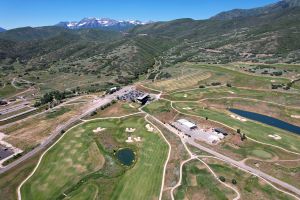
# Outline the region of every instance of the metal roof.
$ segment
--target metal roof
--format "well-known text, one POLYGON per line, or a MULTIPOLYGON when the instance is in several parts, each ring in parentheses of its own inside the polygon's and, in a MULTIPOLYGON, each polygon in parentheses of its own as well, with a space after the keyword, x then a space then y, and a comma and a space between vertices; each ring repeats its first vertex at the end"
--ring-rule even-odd
POLYGON ((180 119, 176 121, 190 128, 192 128, 196 127, 196 124, 193 123, 185 119, 180 119))

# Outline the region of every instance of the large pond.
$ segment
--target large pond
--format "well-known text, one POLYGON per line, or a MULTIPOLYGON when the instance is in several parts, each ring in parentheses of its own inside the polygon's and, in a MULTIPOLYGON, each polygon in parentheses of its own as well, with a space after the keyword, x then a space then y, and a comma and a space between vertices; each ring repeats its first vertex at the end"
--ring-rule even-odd
POLYGON ((124 149, 120 149, 116 152, 116 156, 119 161, 123 164, 127 166, 129 166, 133 164, 135 160, 135 155, 134 151, 128 148, 122 148, 124 149))
POLYGON ((298 134, 300 134, 300 127, 283 121, 275 118, 260 114, 252 112, 236 109, 229 109, 229 111, 246 118, 260 122, 268 125, 282 129, 288 131, 298 134))

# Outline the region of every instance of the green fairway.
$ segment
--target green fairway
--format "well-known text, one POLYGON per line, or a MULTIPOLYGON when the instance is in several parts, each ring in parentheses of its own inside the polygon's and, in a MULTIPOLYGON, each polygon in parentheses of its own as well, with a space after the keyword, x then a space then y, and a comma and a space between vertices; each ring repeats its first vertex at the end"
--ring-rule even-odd
POLYGON ((294 93, 287 93, 272 91, 267 91, 269 92, 264 91, 247 89, 243 89, 234 87, 230 87, 222 86, 223 87, 208 88, 198 89, 182 92, 173 93, 165 97, 169 99, 175 101, 196 101, 201 99, 210 98, 215 99, 227 97, 237 97, 254 99, 268 101, 285 105, 298 106, 300 105, 300 94, 294 93), (274 99, 274 96, 279 97, 274 99))
POLYGON ((175 200, 192 199, 197 199, 201 196, 205 196, 205 199, 210 200, 221 200, 232 199, 235 195, 234 191, 226 187, 217 181, 204 165, 199 161, 192 161, 184 165, 183 170, 183 174, 182 185, 176 190, 175 195, 175 200))
MULTIPOLYGON (((284 78, 277 78, 269 77, 255 76, 250 74, 246 74, 238 71, 228 69, 223 67, 219 65, 203 64, 194 65, 194 64, 187 63, 186 66, 194 68, 199 69, 205 72, 207 71, 213 73, 211 80, 215 81, 219 81, 225 83, 229 82, 230 83, 234 86, 245 87, 255 88, 256 89, 263 88, 267 89, 270 88, 271 82, 274 78, 276 81, 276 83, 288 83, 289 81, 288 79, 284 78)), ((203 84, 207 83, 207 79, 203 81, 199 82, 199 84, 203 84)))
POLYGON ((171 105, 170 102, 166 101, 161 101, 162 100, 158 101, 155 101, 143 108, 144 111, 152 115, 153 115, 166 112, 170 112, 172 108, 171 109, 171 105))
POLYGON ((258 140, 258 141, 276 145, 288 149, 288 150, 300 152, 299 135, 294 134, 280 129, 269 126, 252 121, 249 120, 245 122, 242 122, 236 119, 231 118, 227 112, 218 110, 207 109, 203 109, 203 105, 196 103, 190 102, 188 103, 174 103, 175 108, 179 110, 184 113, 193 114, 202 117, 208 117, 208 119, 214 120, 220 122, 229 126, 235 129, 241 129, 242 133, 244 133, 254 139, 258 140), (271 134, 278 134, 281 138, 279 141, 267 136, 271 134), (184 110, 185 106, 191 108, 191 110, 184 110))
POLYGON ((98 193, 98 187, 96 185, 88 184, 80 188, 73 193, 69 195, 72 197, 69 199, 74 200, 91 200, 96 198, 98 193))
POLYGON ((254 150, 253 149, 252 154, 260 158, 267 159, 268 159, 272 158, 272 154, 266 151, 262 150, 254 150))
POLYGON ((64 199, 64 194, 75 199, 89 199, 94 196, 98 198, 111 199, 145 199, 151 197, 151 199, 158 198, 160 190, 164 164, 167 154, 168 146, 158 133, 148 132, 145 126, 147 124, 141 116, 129 117, 131 118, 104 120, 96 120, 84 123, 68 131, 65 135, 54 147, 49 150, 43 158, 37 170, 34 174, 24 185, 21 189, 22 195, 22 199, 64 199), (124 147, 132 148, 136 153, 137 157, 134 166, 130 167, 123 166, 116 158, 114 154, 115 150, 124 147), (125 141, 129 135, 141 138, 142 142, 126 143, 125 141), (124 130, 129 127, 137 130, 133 133, 129 133, 124 130), (97 133, 92 132, 100 127, 106 129, 97 133))

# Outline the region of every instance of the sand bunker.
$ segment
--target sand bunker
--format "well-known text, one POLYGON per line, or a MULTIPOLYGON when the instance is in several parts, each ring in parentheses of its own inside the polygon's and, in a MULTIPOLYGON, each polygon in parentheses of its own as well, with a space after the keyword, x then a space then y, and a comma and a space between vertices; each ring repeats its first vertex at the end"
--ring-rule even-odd
POLYGON ((125 141, 128 143, 132 143, 133 142, 132 137, 127 137, 129 138, 125 141))
POLYGON ((244 118, 236 115, 231 114, 230 116, 235 119, 239 120, 243 122, 247 121, 248 120, 244 118))
POLYGON ((98 127, 98 128, 93 130, 94 133, 97 133, 102 131, 106 129, 104 128, 98 127))
POLYGON ((147 128, 147 131, 152 132, 154 132, 154 128, 149 124, 148 123, 145 127, 147 128))
POLYGON ((291 115, 292 118, 300 119, 300 115, 291 115))
POLYGON ((132 140, 132 137, 128 137, 126 141, 127 143, 131 143, 135 141, 136 142, 140 142, 141 140, 141 138, 139 137, 134 137, 132 140))
POLYGON ((236 93, 232 91, 228 91, 230 92, 229 93, 234 94, 236 93))
POLYGON ((273 135, 267 135, 270 137, 275 139, 276 140, 280 140, 281 138, 281 136, 275 134, 273 135))
POLYGON ((188 95, 186 94, 185 93, 183 97, 186 98, 187 98, 188 95))
POLYGON ((124 131, 131 133, 135 131, 137 129, 133 128, 126 128, 126 130, 124 131))
POLYGON ((135 106, 131 104, 129 104, 129 107, 134 108, 135 108, 135 106))
POLYGON ((185 110, 191 110, 193 108, 187 107, 182 108, 185 110))

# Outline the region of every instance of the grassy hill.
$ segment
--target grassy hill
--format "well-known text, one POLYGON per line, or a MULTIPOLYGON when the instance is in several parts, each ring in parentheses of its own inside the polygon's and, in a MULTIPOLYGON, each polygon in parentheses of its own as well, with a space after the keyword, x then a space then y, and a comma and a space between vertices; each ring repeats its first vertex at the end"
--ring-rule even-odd
POLYGON ((168 22, 160 22, 139 27, 133 28, 132 34, 148 34, 154 36, 163 36, 169 38, 175 38, 181 41, 178 46, 173 47, 171 52, 167 52, 168 57, 182 57, 178 60, 189 60, 207 62, 221 62, 242 61, 269 62, 296 62, 300 59, 299 54, 300 36, 299 38, 300 7, 295 2, 287 3, 287 1, 281 1, 279 3, 260 8, 247 10, 234 10, 220 14, 207 20, 180 19, 168 22))
POLYGON ((179 19, 173 21, 152 23, 136 27, 125 33, 92 29, 72 30, 67 30, 61 27, 39 27, 35 28, 27 27, 10 30, 0 33, 0 78, 11 78, 16 73, 32 80, 37 74, 32 75, 31 72, 42 72, 57 76, 62 72, 80 76, 91 75, 102 80, 104 76, 110 79, 109 84, 127 84, 147 73, 155 63, 155 59, 163 60, 161 67, 171 66, 184 61, 212 63, 226 63, 240 61, 248 62, 279 63, 297 63, 300 59, 300 39, 299 35, 300 29, 300 5, 298 0, 286 0, 263 7, 247 10, 235 10, 221 13, 207 20, 179 19))

